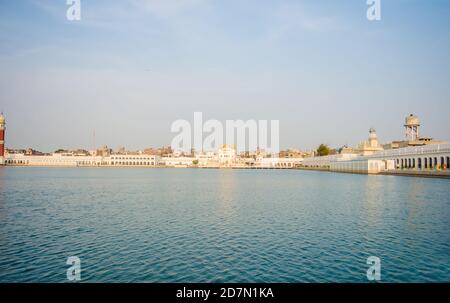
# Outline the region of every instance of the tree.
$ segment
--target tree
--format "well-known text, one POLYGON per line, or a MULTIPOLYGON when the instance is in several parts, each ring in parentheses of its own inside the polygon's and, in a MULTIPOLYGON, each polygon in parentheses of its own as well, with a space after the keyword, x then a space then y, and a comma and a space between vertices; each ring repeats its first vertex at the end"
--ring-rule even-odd
POLYGON ((193 160, 193 165, 198 165, 199 161, 196 159, 197 160, 193 160))
POLYGON ((318 147, 317 152, 319 156, 326 156, 330 154, 330 149, 326 144, 322 144, 318 147))

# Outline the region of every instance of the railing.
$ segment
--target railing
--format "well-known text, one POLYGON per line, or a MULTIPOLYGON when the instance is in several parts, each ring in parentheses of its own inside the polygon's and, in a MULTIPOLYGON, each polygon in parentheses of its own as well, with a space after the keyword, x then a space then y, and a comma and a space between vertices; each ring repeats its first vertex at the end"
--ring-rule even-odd
POLYGON ((377 152, 375 154, 366 156, 359 155, 354 157, 342 157, 342 155, 336 155, 317 157, 304 158, 303 165, 327 165, 331 162, 338 161, 340 162, 364 160, 373 159, 375 160, 380 159, 384 160, 387 158, 409 156, 416 156, 425 154, 450 153, 450 142, 445 144, 435 144, 422 146, 412 147, 408 147, 377 152))
POLYGON ((398 157, 414 155, 428 154, 439 153, 450 153, 450 143, 446 144, 435 144, 416 147, 409 147, 390 150, 381 151, 369 156, 366 156, 366 158, 379 158, 394 157, 398 157))

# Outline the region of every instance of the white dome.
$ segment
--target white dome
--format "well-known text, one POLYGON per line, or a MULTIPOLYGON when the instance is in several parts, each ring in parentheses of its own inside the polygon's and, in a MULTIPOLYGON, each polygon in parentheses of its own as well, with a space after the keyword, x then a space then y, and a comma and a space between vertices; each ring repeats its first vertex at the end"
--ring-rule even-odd
POLYGON ((411 114, 410 116, 406 117, 405 122, 405 126, 418 126, 420 125, 420 121, 418 117, 418 116, 411 114))

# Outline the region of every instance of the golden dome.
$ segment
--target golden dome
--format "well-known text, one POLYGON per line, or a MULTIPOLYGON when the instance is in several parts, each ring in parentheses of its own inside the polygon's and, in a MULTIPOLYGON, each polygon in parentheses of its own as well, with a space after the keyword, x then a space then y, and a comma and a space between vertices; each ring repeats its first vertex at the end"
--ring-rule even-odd
POLYGON ((3 114, 4 113, 0 113, 0 124, 4 124, 5 122, 5 118, 3 114))

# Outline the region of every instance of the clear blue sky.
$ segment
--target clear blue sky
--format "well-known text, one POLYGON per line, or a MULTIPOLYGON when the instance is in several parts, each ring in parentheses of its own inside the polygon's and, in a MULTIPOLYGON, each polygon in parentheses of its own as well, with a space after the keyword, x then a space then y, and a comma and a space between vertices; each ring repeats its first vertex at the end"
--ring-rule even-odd
POLYGON ((450 0, 382 0, 382 21, 370 23, 366 18, 366 0, 255 1, 160 0, 82 0, 82 21, 76 22, 66 21, 66 0, 0 0, 0 109, 5 112, 7 120, 7 148, 33 147, 47 152, 59 148, 92 147, 92 133, 95 128, 97 146, 106 144, 113 148, 123 145, 130 149, 169 145, 171 140, 170 125, 176 119, 192 120, 194 111, 203 111, 205 119, 280 119, 280 147, 312 148, 323 142, 333 146, 354 145, 366 138, 369 127, 376 127, 381 142, 403 138, 403 118, 410 113, 417 113, 423 121, 423 135, 449 140, 450 120, 450 0))

